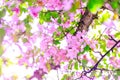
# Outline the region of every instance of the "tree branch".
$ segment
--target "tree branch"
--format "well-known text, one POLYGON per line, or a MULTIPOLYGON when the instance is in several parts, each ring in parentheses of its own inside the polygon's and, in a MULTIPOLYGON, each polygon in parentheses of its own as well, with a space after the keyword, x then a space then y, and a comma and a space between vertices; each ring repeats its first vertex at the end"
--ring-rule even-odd
POLYGON ((85 71, 84 75, 86 75, 86 74, 91 72, 92 71, 97 69, 98 65, 107 54, 109 54, 109 52, 113 50, 117 45, 120 41, 120 40, 116 42, 111 49, 108 50, 99 60, 94 66, 94 67, 89 70, 90 71, 85 71))
POLYGON ((88 31, 88 29, 90 25, 93 21, 96 17, 97 19, 97 13, 95 14, 93 14, 86 8, 85 12, 78 23, 78 25, 76 31, 74 35, 76 35, 77 32, 80 31, 82 32, 83 30, 88 31))

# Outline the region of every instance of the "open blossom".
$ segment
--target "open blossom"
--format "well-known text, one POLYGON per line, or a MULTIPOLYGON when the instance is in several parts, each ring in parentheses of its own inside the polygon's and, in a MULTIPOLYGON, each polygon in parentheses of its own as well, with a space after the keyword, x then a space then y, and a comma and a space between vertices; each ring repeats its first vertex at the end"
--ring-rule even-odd
POLYGON ((73 1, 74 0, 63 0, 63 10, 67 11, 71 9, 73 1))
POLYGON ((104 22, 104 25, 108 27, 108 28, 112 28, 116 27, 114 21, 113 22, 110 18, 108 21, 104 22))
POLYGON ((42 76, 47 73, 43 71, 44 70, 40 68, 40 69, 34 71, 34 73, 32 77, 31 76, 29 80, 34 80, 36 78, 38 80, 42 80, 42 76))
POLYGON ((105 6, 107 8, 111 10, 113 10, 110 4, 106 3, 105 6))
POLYGON ((62 4, 61 0, 44 0, 44 3, 48 10, 61 10, 62 8, 62 4))
POLYGON ((67 21, 63 24, 63 28, 69 28, 70 26, 70 21, 69 20, 67 21))
POLYGON ((43 37, 40 43, 41 52, 42 50, 43 52, 47 49, 49 45, 51 45, 53 40, 52 37, 45 35, 41 36, 43 37))
POLYGON ((71 59, 72 59, 76 58, 77 54, 77 53, 80 51, 74 48, 70 49, 67 49, 67 55, 66 56, 71 59))
POLYGON ((58 50, 57 49, 55 46, 50 46, 50 48, 49 48, 45 51, 44 55, 46 58, 50 58, 51 56, 55 57, 53 56, 57 55, 58 50))
POLYGON ((107 40, 107 48, 111 48, 115 43, 113 40, 107 40))
POLYGON ((17 14, 15 14, 12 16, 12 20, 16 25, 18 23, 19 19, 17 14))
POLYGON ((120 68, 119 62, 120 64, 120 59, 119 59, 115 57, 110 57, 109 61, 111 65, 117 68, 120 68))
POLYGON ((56 29, 54 25, 52 26, 48 29, 48 33, 53 34, 56 30, 56 29))
POLYGON ((42 56, 40 56, 39 59, 39 68, 43 69, 44 72, 48 72, 48 70, 46 66, 47 61, 46 58, 45 58, 42 56))
POLYGON ((16 12, 17 15, 20 11, 20 9, 16 7, 12 9, 15 13, 16 12))
POLYGON ((60 49, 57 54, 58 55, 56 55, 53 57, 55 65, 56 64, 61 64, 59 63, 63 62, 67 61, 67 55, 66 57, 67 51, 63 49, 60 49))
POLYGON ((69 15, 70 19, 70 21, 74 21, 74 18, 75 14, 74 13, 70 13, 69 15))
POLYGON ((36 17, 37 17, 39 12, 41 9, 41 7, 30 7, 28 8, 30 12, 30 14, 31 16, 36 17))

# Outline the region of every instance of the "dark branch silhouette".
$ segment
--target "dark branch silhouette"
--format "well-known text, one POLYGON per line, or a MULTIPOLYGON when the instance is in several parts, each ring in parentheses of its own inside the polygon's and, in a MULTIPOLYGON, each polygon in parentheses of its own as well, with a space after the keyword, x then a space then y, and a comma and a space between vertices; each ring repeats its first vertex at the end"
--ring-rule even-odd
POLYGON ((118 41, 105 53, 98 61, 94 66, 94 67, 89 70, 90 71, 85 71, 85 75, 84 73, 85 76, 86 74, 91 72, 92 71, 97 69, 98 65, 107 54, 109 54, 109 52, 113 50, 117 45, 120 41, 120 40, 118 41))
MULTIPOLYGON (((81 76, 78 78, 74 80, 76 80, 82 78, 82 76, 87 76, 87 74, 93 72, 91 71, 100 70, 102 71, 103 70, 108 70, 106 69, 101 69, 97 68, 99 64, 108 53, 109 55, 110 51, 112 51, 118 44, 119 42, 120 44, 120 40, 116 41, 115 38, 113 41, 115 40, 116 42, 105 54, 101 56, 101 57, 97 62, 91 69, 87 71, 85 70, 83 71, 81 76)), ((113 38, 112 37, 112 39, 113 39, 113 38)))

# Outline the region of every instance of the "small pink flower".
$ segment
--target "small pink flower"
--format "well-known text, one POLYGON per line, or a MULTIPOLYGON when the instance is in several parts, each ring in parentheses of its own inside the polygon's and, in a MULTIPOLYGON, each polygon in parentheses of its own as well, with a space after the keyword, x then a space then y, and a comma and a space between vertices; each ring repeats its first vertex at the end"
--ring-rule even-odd
POLYGON ((68 21, 70 20, 66 21, 63 25, 64 28, 69 28, 70 26, 70 21, 68 21))
POLYGON ((72 59, 76 58, 77 54, 79 51, 80 50, 75 49, 73 45, 73 48, 71 49, 66 50, 68 51, 68 52, 66 56, 71 59, 72 59))
POLYGON ((40 56, 39 60, 40 66, 39 64, 39 68, 43 69, 44 72, 48 72, 48 70, 46 66, 47 61, 46 60, 44 57, 40 56))
POLYGON ((105 6, 107 8, 111 10, 113 10, 110 4, 106 3, 105 6))
POLYGON ((30 10, 30 14, 34 17, 37 17, 39 12, 41 9, 41 7, 29 7, 28 9, 30 10))
POLYGON ((112 40, 107 40, 107 47, 110 48, 116 43, 112 40))
POLYGON ((56 30, 57 29, 53 26, 49 28, 48 31, 49 33, 53 34, 56 30))
POLYGON ((66 11, 70 10, 72 6, 73 0, 64 0, 63 3, 63 9, 66 11))
POLYGON ((118 76, 118 80, 120 80, 120 76, 118 76))
POLYGON ((20 9, 16 7, 17 8, 13 8, 12 11, 14 11, 18 14, 20 11, 20 9))
POLYGON ((15 14, 12 16, 12 20, 14 23, 18 23, 19 19, 17 14, 15 14))
POLYGON ((108 21, 104 22, 104 25, 109 28, 116 27, 114 21, 113 21, 109 19, 108 21))
POLYGON ((70 19, 70 21, 74 21, 74 18, 75 14, 74 13, 70 13, 69 15, 70 19))

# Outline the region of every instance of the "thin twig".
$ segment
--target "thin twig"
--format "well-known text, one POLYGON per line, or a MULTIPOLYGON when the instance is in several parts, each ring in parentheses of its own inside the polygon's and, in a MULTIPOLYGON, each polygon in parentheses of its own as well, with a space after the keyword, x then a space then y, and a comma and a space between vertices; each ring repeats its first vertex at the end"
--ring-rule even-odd
POLYGON ((95 53, 99 53, 101 57, 103 56, 101 52, 99 51, 92 51, 95 53))
POLYGON ((113 50, 117 45, 120 41, 120 40, 116 42, 111 49, 108 50, 99 60, 94 66, 94 67, 90 69, 90 70, 85 72, 84 75, 87 75, 85 74, 92 72, 90 71, 96 70, 98 65, 107 54, 109 54, 109 52, 113 50))
POLYGON ((112 41, 116 42, 118 41, 114 39, 112 35, 107 35, 110 36, 109 40, 114 40, 112 41))

